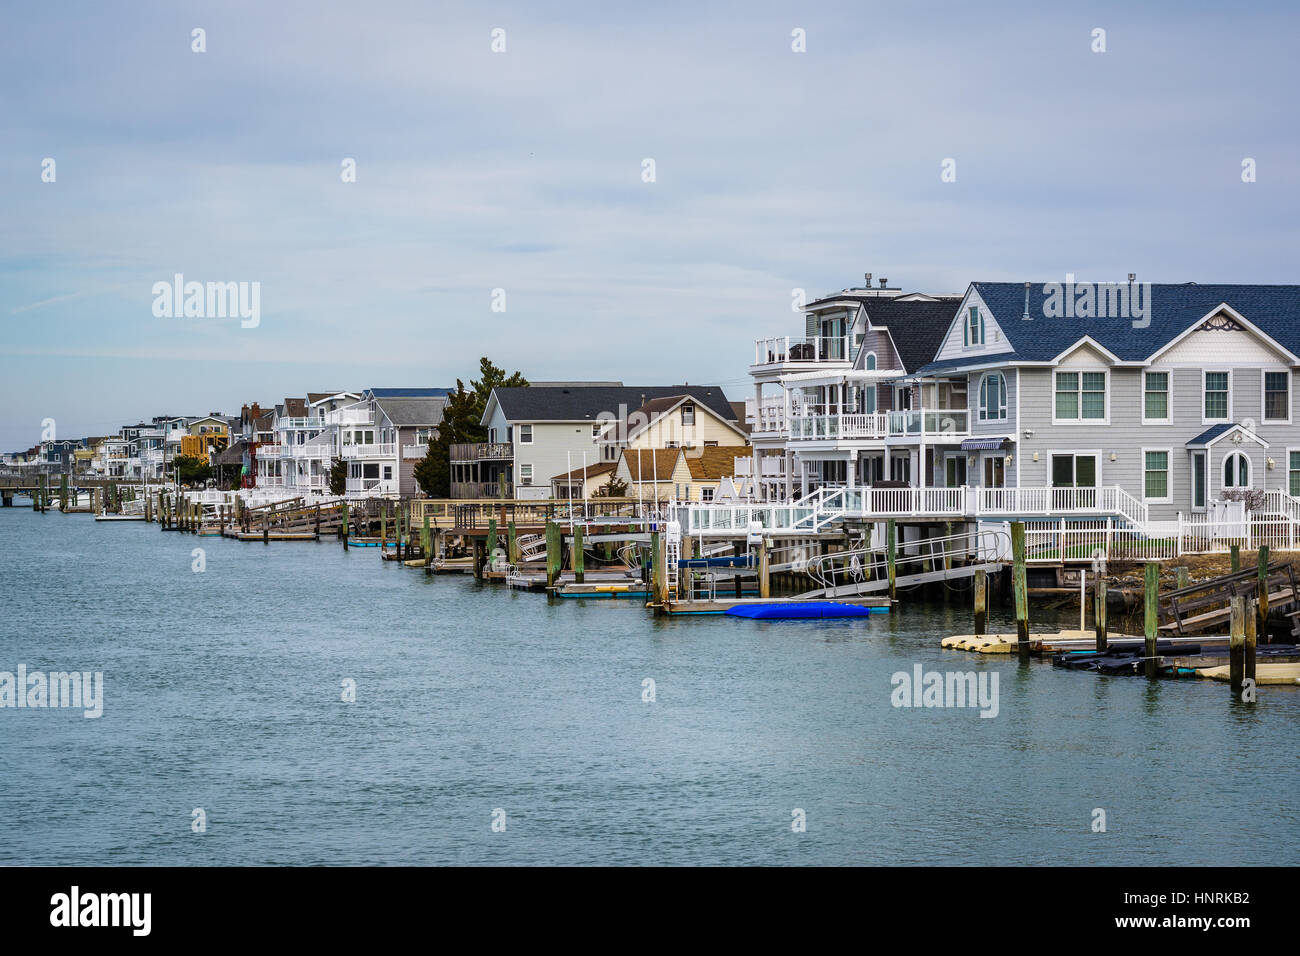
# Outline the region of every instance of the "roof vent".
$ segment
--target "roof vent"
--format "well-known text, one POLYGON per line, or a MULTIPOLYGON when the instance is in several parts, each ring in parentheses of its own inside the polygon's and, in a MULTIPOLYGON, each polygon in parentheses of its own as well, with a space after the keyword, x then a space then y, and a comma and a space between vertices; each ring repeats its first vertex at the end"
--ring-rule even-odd
POLYGON ((872 282, 872 273, 868 272, 864 274, 864 287, 870 289, 872 282))
POLYGON ((879 281, 881 290, 882 289, 886 288, 888 280, 885 278, 881 278, 879 281))
POLYGON ((1024 310, 1022 317, 1022 321, 1031 321, 1031 316, 1029 310, 1029 300, 1031 283, 1027 280, 1024 284, 1025 289, 1024 310))

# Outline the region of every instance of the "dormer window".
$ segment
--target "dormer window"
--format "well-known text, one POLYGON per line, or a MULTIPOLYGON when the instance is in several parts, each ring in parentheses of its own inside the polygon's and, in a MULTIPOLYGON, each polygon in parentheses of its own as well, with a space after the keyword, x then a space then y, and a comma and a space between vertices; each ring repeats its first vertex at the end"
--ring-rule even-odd
POLYGON ((983 319, 978 307, 970 307, 964 330, 964 346, 969 346, 983 345, 985 340, 983 319))
POLYGON ((683 426, 693 426, 695 423, 695 406, 691 404, 682 405, 681 412, 681 421, 683 426))

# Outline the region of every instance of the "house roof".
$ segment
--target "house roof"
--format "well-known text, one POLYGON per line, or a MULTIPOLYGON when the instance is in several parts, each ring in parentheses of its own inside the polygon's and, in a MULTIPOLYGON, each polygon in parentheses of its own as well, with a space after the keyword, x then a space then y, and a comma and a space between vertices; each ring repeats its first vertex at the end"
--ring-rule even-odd
POLYGON ((376 404, 394 426, 436 426, 441 423, 444 409, 447 401, 446 395, 435 397, 408 397, 376 398, 376 404))
POLYGON ((445 397, 453 390, 445 387, 415 387, 407 388, 397 387, 395 388, 371 388, 366 390, 366 395, 375 398, 416 398, 445 397))
POLYGON ((734 422, 734 413, 720 386, 534 386, 523 387, 498 387, 492 393, 507 419, 513 422, 572 421, 599 421, 602 415, 609 420, 620 418, 629 410, 640 408, 652 399, 686 395, 707 406, 725 421, 734 422))
POLYGON ((699 456, 688 455, 686 459, 692 478, 697 481, 713 481, 734 475, 734 461, 739 451, 744 450, 735 446, 721 446, 717 447, 705 447, 699 456))
MULTIPOLYGON (((748 434, 738 422, 718 415, 717 411, 711 406, 687 394, 674 394, 651 399, 639 408, 631 412, 626 420, 606 426, 605 432, 608 433, 610 428, 616 428, 614 435, 623 437, 619 440, 626 441, 650 428, 680 405, 689 402, 702 409, 704 414, 712 414, 743 437, 748 434)), ((744 403, 726 402, 730 414, 744 414, 744 403)))
MULTIPOLYGON (((587 465, 585 469, 585 475, 588 480, 616 470, 617 464, 613 462, 600 462, 587 465)), ((583 479, 584 469, 579 467, 552 477, 551 481, 563 481, 567 479, 583 479)))
POLYGON ((625 462, 632 481, 636 482, 647 481, 670 481, 682 451, 679 447, 671 449, 624 449, 620 460, 625 462))
POLYGON ((1147 313, 1141 320, 1131 318, 1063 317, 1048 316, 1044 307, 1052 293, 1042 282, 1029 284, 1029 321, 1025 321, 1025 284, 976 282, 970 287, 979 295, 999 325, 1013 352, 933 362, 920 369, 924 374, 978 364, 1052 361, 1086 336, 1121 361, 1144 361, 1224 305, 1236 311, 1250 324, 1293 354, 1300 354, 1300 285, 1151 284, 1147 313))
POLYGON ((286 398, 283 404, 283 417, 305 417, 307 413, 306 405, 307 401, 305 398, 286 398))
POLYGON ((1221 423, 1210 427, 1185 443, 1185 447, 1208 447, 1233 432, 1238 431, 1246 438, 1256 442, 1264 447, 1268 447, 1268 443, 1253 432, 1238 423, 1221 423))
POLYGON ((906 371, 913 372, 930 362, 938 351, 953 319, 960 297, 947 297, 934 301, 898 300, 889 298, 865 299, 863 303, 871 326, 887 328, 899 357, 906 371))

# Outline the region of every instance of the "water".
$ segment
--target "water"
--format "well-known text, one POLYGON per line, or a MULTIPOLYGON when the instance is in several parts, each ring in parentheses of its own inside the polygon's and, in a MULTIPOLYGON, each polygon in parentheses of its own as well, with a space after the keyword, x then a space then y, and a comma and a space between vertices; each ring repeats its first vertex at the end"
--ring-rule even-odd
POLYGON ((667 863, 672 864, 1223 864, 1300 862, 1296 737, 1300 688, 1264 687, 1255 707, 1233 703, 1223 683, 1108 678, 938 648, 940 636, 971 630, 968 595, 861 622, 755 622, 719 617, 656 621, 632 601, 562 601, 381 564, 372 548, 343 553, 337 543, 243 543, 17 508, 0 511, 0 670, 103 670, 105 714, 97 721, 68 710, 0 710, 0 863, 91 864, 667 863), (919 662, 929 669, 997 672, 1000 715, 983 720, 975 710, 894 708, 890 676, 919 662), (1108 833, 1091 832, 1093 808, 1106 810, 1108 833), (204 808, 208 831, 191 832, 193 809, 204 808), (206 572, 191 572, 195 547, 206 550, 206 572), (642 702, 643 679, 655 680, 657 702, 642 702), (791 832, 794 808, 806 812, 807 831, 791 832), (347 678, 356 681, 356 703, 340 700, 347 678), (490 829, 496 808, 505 810, 506 832, 490 829))

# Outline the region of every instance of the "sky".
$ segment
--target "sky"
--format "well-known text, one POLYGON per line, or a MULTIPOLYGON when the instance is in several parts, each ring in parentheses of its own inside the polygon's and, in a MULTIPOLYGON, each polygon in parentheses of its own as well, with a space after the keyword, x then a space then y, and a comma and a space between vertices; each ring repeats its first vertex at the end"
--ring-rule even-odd
POLYGON ((1284 3, 680 3, 180 2, 0 4, 0 451, 28 447, 51 417, 61 438, 104 434, 158 414, 228 413, 312 391, 468 383, 482 354, 535 380, 621 380, 629 384, 718 384, 744 398, 755 338, 803 332, 794 289, 813 297, 861 283, 865 271, 910 291, 962 292, 971 281, 1108 281, 1294 283, 1300 200, 1293 45, 1300 14, 1284 3), (158 312, 154 284, 185 281, 259 284, 259 321, 158 312), (1243 160, 1254 160, 1255 182, 1243 182, 1243 160))

